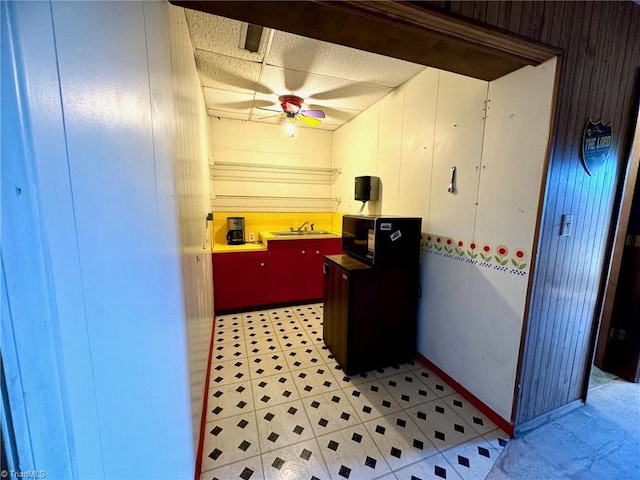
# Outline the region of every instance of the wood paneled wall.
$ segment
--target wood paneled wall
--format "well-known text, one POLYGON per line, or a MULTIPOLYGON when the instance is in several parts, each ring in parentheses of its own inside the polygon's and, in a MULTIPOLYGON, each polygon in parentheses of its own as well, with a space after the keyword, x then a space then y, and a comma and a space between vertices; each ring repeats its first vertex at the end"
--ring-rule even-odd
POLYGON ((635 79, 640 63, 640 6, 631 2, 535 2, 452 1, 429 3, 446 11, 479 21, 563 49, 554 134, 540 232, 536 275, 533 280, 532 297, 526 334, 516 426, 581 398, 591 352, 591 339, 598 320, 597 309, 601 278, 607 273, 604 267, 617 185, 628 155, 630 126, 633 109, 635 79), (585 173, 580 160, 581 133, 588 118, 612 123, 614 138, 611 154, 605 166, 591 177, 585 173), (570 237, 559 237, 560 218, 563 213, 574 214, 574 231, 570 237))

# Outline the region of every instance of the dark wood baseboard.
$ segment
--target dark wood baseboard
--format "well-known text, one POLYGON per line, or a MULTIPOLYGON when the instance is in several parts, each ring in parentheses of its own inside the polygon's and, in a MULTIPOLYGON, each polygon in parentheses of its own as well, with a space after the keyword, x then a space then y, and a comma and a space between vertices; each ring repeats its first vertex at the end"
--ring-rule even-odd
POLYGON ((212 359, 215 330, 215 315, 213 316, 209 351, 207 363, 206 374, 202 407, 200 429, 196 457, 194 477, 194 480, 199 480, 201 475, 204 435, 204 431, 206 423, 206 417, 208 406, 208 396, 210 373, 212 359))
POLYGON ((514 437, 514 426, 508 421, 503 418, 494 411, 461 385, 420 353, 418 353, 417 356, 418 360, 435 373, 452 388, 486 416, 500 428, 507 433, 510 437, 514 437))

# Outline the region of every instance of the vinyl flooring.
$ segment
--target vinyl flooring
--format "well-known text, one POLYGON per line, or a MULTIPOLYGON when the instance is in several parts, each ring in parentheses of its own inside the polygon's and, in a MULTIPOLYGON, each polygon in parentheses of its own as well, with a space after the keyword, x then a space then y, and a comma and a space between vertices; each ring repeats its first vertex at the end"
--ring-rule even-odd
POLYGON ((409 480, 444 479, 485 479, 507 442, 508 436, 427 368, 417 361, 368 372, 353 377, 345 376, 322 340, 322 303, 220 316, 216 318, 202 461, 201 479, 216 480, 290 480, 396 479, 409 480))

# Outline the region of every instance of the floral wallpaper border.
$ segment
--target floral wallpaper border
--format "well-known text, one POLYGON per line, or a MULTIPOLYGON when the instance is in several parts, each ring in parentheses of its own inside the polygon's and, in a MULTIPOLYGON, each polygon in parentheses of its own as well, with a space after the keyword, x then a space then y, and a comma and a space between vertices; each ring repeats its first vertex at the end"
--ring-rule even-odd
POLYGON ((521 276, 527 275, 528 256, 525 250, 518 248, 511 248, 502 243, 494 246, 488 243, 481 243, 474 240, 469 241, 428 233, 423 233, 421 239, 421 250, 428 253, 480 266, 521 276))

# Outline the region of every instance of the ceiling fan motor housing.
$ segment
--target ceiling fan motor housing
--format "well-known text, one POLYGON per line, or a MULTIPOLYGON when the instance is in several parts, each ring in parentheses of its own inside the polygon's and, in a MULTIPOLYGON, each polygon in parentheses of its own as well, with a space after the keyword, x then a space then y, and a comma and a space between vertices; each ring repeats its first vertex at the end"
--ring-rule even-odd
POLYGON ((284 112, 289 113, 295 115, 300 111, 302 105, 303 99, 297 96, 293 95, 284 95, 279 97, 280 103, 282 108, 284 112))

